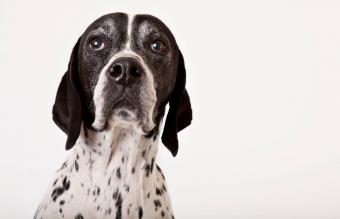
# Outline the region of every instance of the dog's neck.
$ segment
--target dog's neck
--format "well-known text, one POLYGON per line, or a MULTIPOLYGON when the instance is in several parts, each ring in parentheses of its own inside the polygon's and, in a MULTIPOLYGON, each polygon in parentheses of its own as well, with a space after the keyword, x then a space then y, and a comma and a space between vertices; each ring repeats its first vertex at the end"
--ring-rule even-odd
POLYGON ((104 179, 111 175, 111 180, 116 182, 120 180, 124 182, 134 178, 139 178, 138 181, 145 181, 144 178, 152 178, 154 171, 159 139, 156 131, 152 136, 146 136, 137 131, 132 125, 125 125, 123 126, 117 126, 101 132, 94 131, 83 127, 77 143, 77 154, 87 154, 87 164, 90 174, 92 183, 95 183, 104 179))

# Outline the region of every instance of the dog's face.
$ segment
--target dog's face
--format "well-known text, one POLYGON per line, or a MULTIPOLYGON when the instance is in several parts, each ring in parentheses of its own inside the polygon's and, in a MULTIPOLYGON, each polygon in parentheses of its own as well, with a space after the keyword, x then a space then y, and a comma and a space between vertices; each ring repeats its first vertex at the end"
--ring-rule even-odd
POLYGON ((108 128, 118 122, 131 122, 138 125, 135 127, 147 136, 155 130, 164 114, 165 105, 170 101, 170 107, 162 138, 163 142, 175 156, 178 151, 177 132, 189 125, 191 120, 191 109, 189 97, 185 89, 185 71, 183 57, 170 30, 158 19, 149 15, 138 15, 132 16, 122 13, 115 13, 106 15, 98 19, 90 25, 79 39, 73 50, 68 70, 65 74, 59 87, 53 111, 54 120, 60 128, 68 134, 67 149, 73 146, 79 135, 81 123, 85 123, 86 127, 100 131, 108 128))

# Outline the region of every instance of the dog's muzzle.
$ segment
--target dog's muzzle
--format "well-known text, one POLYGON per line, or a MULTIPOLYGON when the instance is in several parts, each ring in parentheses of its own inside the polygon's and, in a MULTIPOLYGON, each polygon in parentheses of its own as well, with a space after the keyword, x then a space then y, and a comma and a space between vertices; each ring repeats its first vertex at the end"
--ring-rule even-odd
POLYGON ((104 130, 109 119, 113 117, 119 118, 123 121, 135 121, 140 120, 142 128, 147 130, 153 124, 152 117, 154 102, 156 101, 150 102, 154 94, 147 90, 146 88, 150 87, 148 77, 147 70, 139 57, 135 57, 131 55, 121 56, 119 57, 113 57, 112 62, 107 65, 103 70, 96 86, 94 94, 95 112, 95 120, 92 125, 93 128, 97 130, 104 130))

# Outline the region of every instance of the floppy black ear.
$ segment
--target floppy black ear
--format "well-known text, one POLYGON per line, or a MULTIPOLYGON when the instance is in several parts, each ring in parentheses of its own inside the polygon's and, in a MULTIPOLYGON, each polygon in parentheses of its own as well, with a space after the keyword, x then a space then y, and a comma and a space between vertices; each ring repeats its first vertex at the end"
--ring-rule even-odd
POLYGON ((66 133, 67 137, 66 146, 66 150, 71 149, 75 143, 79 136, 82 120, 82 106, 80 97, 79 92, 79 84, 78 61, 78 54, 80 38, 78 40, 72 51, 68 67, 68 69, 62 78, 57 93, 55 101, 52 112, 54 121, 60 129, 66 133))
POLYGON ((179 132, 191 124, 192 116, 192 112, 190 100, 187 90, 185 89, 186 79, 186 73, 183 55, 179 51, 179 56, 177 72, 176 81, 174 89, 170 97, 169 102, 170 107, 167 115, 163 132, 162 137, 162 141, 165 146, 169 149, 173 156, 176 156, 178 149, 178 140, 177 133, 179 132))

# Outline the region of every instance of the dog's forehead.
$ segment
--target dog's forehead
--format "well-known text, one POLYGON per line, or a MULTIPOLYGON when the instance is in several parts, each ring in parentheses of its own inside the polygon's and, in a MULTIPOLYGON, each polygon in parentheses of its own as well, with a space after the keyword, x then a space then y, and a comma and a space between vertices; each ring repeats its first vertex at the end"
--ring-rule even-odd
POLYGON ((128 20, 128 15, 124 13, 110 13, 112 14, 108 14, 101 17, 96 20, 91 24, 89 26, 85 32, 89 33, 92 32, 100 32, 111 33, 118 30, 125 31, 127 30, 128 20))
POLYGON ((133 30, 136 30, 137 34, 137 36, 145 36, 149 35, 153 33, 158 33, 165 34, 168 39, 169 39, 171 43, 175 43, 175 39, 172 34, 168 27, 159 19, 151 15, 143 14, 138 14, 133 16, 132 27, 133 30))
POLYGON ((165 24, 159 19, 151 15, 145 14, 137 14, 115 13, 111 13, 113 14, 108 14, 101 17, 96 20, 89 26, 85 32, 88 34, 97 33, 104 33, 110 35, 114 33, 121 32, 125 32, 123 33, 129 34, 128 32, 132 30, 136 31, 136 37, 142 37, 148 35, 152 33, 163 33, 168 37, 171 42, 176 42, 171 32, 165 24))

